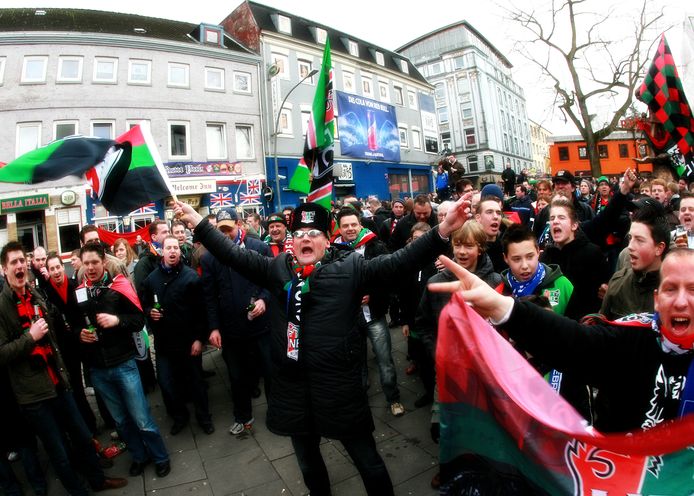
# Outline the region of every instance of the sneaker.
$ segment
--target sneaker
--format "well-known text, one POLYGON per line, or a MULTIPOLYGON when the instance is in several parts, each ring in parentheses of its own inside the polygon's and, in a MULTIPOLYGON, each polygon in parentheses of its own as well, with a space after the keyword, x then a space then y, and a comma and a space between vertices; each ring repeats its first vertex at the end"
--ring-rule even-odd
POLYGON ((400 416, 404 415, 405 411, 404 407, 401 403, 396 401, 390 404, 390 410, 393 416, 399 417, 400 416))
POLYGON ((242 433, 246 430, 250 430, 254 422, 254 418, 251 418, 250 420, 244 423, 236 422, 229 428, 229 433, 233 435, 238 435, 242 433))
POLYGON ((13 462, 19 459, 20 457, 18 452, 14 451, 10 451, 7 455, 7 459, 9 462, 13 462))

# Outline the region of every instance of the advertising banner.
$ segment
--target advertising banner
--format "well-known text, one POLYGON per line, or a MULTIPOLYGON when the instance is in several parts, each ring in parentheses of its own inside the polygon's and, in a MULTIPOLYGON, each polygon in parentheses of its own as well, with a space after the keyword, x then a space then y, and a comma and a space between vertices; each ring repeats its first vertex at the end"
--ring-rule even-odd
POLYGON ((400 162, 400 143, 395 108, 391 105, 366 98, 341 92, 336 92, 339 112, 338 122, 341 150, 343 155, 359 158, 384 160, 396 162, 400 162))

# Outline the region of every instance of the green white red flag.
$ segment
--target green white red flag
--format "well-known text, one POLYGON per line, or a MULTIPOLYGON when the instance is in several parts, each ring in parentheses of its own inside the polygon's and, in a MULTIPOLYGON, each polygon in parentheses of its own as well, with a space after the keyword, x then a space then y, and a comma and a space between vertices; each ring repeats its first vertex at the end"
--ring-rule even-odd
POLYGON ((307 129, 303 155, 290 181, 289 188, 293 190, 308 194, 308 201, 318 203, 330 211, 333 191, 333 164, 334 132, 335 120, 333 98, 333 78, 329 39, 326 39, 322 63, 307 129))
POLYGON ((657 495, 694 494, 694 415, 628 435, 599 433, 587 425, 583 418, 560 396, 510 344, 456 294, 440 317, 436 357, 441 419, 440 455, 442 495, 482 494, 529 494, 514 491, 523 486, 533 494, 570 495, 657 495))

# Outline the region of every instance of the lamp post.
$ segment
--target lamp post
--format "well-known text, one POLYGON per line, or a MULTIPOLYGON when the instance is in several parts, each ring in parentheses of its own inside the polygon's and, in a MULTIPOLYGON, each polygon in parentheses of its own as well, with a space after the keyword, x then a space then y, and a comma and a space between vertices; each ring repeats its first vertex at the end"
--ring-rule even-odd
POLYGON ((287 100, 293 91, 307 79, 311 78, 319 72, 317 69, 313 69, 304 77, 290 89, 284 98, 279 108, 274 128, 273 141, 274 171, 275 175, 276 194, 278 210, 281 208, 281 193, 279 171, 278 167, 277 146, 278 131, 279 123, 282 111, 287 100))

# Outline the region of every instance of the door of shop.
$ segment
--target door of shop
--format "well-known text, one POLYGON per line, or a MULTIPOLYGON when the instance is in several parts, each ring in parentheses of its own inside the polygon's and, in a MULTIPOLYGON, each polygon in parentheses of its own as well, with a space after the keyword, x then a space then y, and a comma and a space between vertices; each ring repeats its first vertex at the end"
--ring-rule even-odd
POLYGON ((22 244, 27 252, 33 251, 35 247, 40 246, 46 247, 44 210, 36 210, 38 211, 20 212, 16 213, 17 234, 18 239, 22 244))

